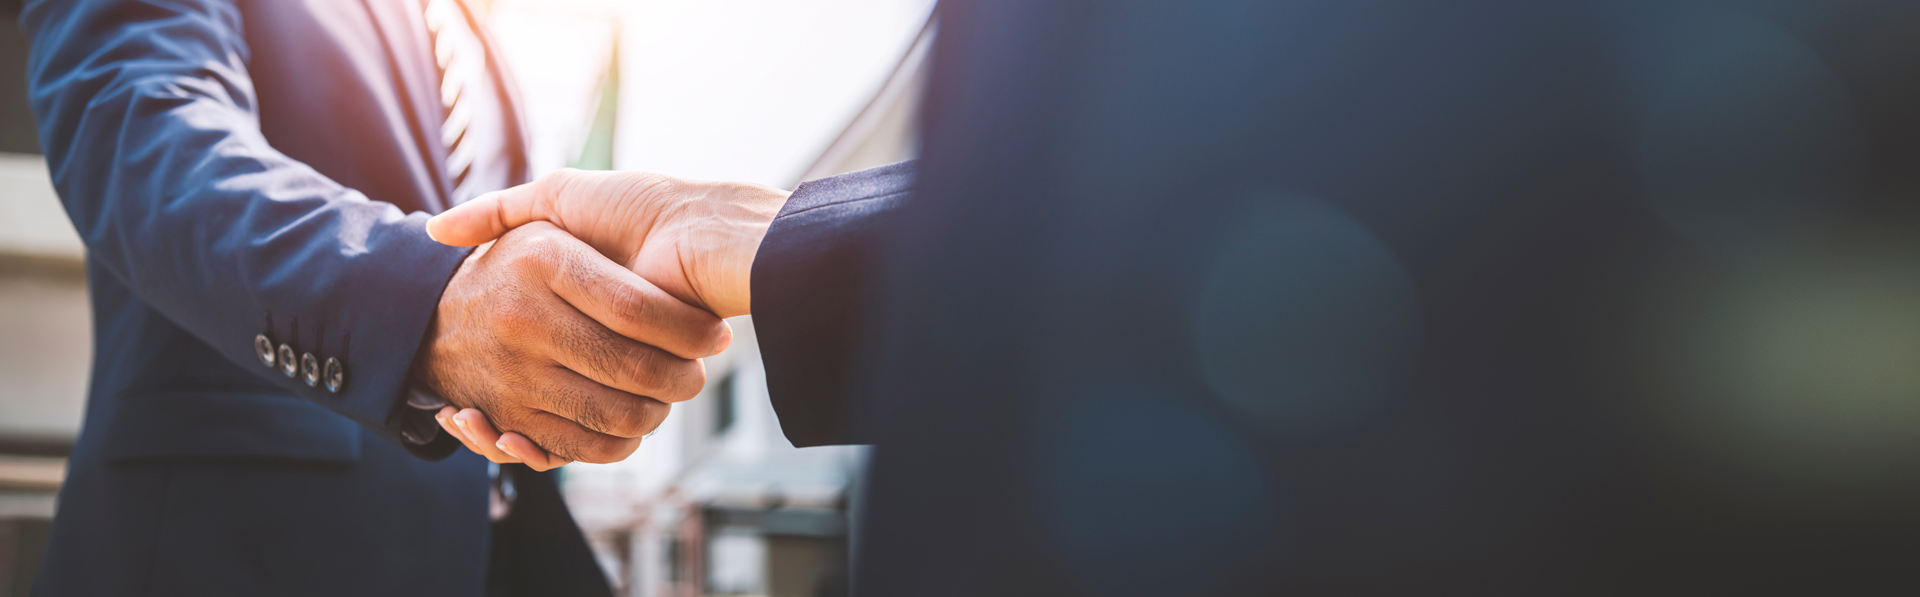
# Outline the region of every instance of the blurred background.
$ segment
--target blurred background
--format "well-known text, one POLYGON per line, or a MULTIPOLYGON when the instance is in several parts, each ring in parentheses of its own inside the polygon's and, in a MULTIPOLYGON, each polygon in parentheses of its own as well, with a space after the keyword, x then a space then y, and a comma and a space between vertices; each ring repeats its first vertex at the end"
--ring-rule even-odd
MULTIPOLYGON (((806 180, 907 159, 916 154, 915 114, 931 35, 931 0, 468 0, 487 20, 518 81, 531 129, 531 161, 537 174, 564 167, 647 170, 693 178, 746 180, 789 189, 806 180)), ((633 458, 614 465, 570 465, 562 473, 566 498, 618 594, 648 597, 710 595, 824 596, 846 594, 850 528, 856 524, 865 454, 860 447, 796 449, 782 436, 768 400, 751 323, 742 318, 733 349, 708 361, 709 384, 700 398, 682 404, 633 458)), ((24 91, 27 40, 17 23, 20 0, 0 0, 0 597, 25 596, 51 522, 66 460, 82 419, 91 347, 82 247, 51 188, 24 91)))

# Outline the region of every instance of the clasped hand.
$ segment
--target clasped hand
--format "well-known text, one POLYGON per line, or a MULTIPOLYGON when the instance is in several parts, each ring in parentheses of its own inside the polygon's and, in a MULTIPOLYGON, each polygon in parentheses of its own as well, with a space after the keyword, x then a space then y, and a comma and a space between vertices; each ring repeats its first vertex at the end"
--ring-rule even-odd
POLYGON ((733 337, 723 318, 750 313, 750 271, 758 245, 789 193, 761 185, 687 180, 647 173, 562 170, 528 184, 481 196, 430 219, 426 229, 435 240, 452 246, 480 246, 451 277, 416 365, 416 377, 453 404, 435 416, 444 430, 473 451, 495 462, 521 462, 542 471, 574 461, 602 463, 624 460, 665 420, 671 404, 693 398, 705 384, 703 358, 724 351, 733 337))

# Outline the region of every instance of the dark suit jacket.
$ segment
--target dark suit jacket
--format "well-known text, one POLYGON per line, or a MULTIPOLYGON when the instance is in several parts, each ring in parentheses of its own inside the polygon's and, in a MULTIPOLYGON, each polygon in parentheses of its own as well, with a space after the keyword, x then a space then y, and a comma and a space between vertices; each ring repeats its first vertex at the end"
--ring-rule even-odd
POLYGON ((794 443, 878 442, 854 586, 871 595, 1407 595, 1912 594, 1920 592, 1920 384, 1915 383, 1920 175, 1920 4, 1849 1, 1090 2, 971 0, 942 3, 921 162, 803 186, 775 222, 754 265, 753 309, 774 402, 794 443))
MULTIPOLYGON (((272 0, 51 0, 26 3, 21 22, 32 37, 30 89, 54 183, 87 248, 97 347, 86 419, 72 458, 39 588, 44 595, 479 594, 489 547, 486 463, 469 453, 432 463, 401 449, 396 429, 408 372, 445 282, 469 251, 433 243, 422 231, 427 214, 445 208, 449 189, 434 62, 417 4, 403 0, 278 1, 272 0), (346 383, 336 391, 269 368, 255 352, 257 335, 319 361, 339 360, 346 383)), ((602 584, 564 510, 557 510, 563 533, 546 553, 572 554, 574 564, 546 567, 602 584)), ((513 136, 514 180, 527 178, 519 117, 502 113, 513 136)), ((446 458, 458 444, 446 438, 415 451, 430 459, 446 458)))

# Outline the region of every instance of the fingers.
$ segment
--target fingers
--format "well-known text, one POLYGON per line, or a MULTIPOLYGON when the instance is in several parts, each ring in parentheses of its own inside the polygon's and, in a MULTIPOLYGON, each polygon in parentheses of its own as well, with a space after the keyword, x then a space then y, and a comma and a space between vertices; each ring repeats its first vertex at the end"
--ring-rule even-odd
POLYGON ((484 194, 454 207, 429 219, 426 226, 427 234, 436 241, 453 246, 475 246, 497 238, 513 228, 535 221, 551 218, 551 194, 547 191, 553 186, 536 181, 506 189, 484 194))
POLYGON ((732 338, 731 328, 715 315, 681 301, 626 268, 622 267, 580 243, 571 263, 556 272, 549 286, 555 293, 584 314, 618 334, 661 349, 685 359, 701 358, 718 354, 730 345, 732 338))
POLYGON ((514 433, 500 434, 480 411, 472 409, 463 409, 456 417, 467 424, 462 426, 467 432, 472 443, 489 447, 537 471, 545 471, 570 463, 565 459, 553 456, 524 437, 514 433), (512 442, 507 441, 510 436, 516 440, 512 442))
POLYGON ((492 445, 492 442, 476 442, 468 432, 469 422, 459 422, 457 415, 462 412, 452 407, 444 407, 434 418, 440 421, 440 428, 463 445, 467 445, 467 449, 494 463, 516 463, 520 460, 492 445))
POLYGON ((510 432, 501 435, 479 410, 445 407, 436 417, 447 431, 469 449, 497 463, 523 463, 537 471, 545 471, 569 464, 568 460, 553 456, 521 435, 510 432))
MULTIPOLYGON (((546 248, 521 250, 545 253, 534 266, 543 270, 550 289, 559 300, 536 311, 547 315, 523 321, 513 328, 546 341, 545 353, 556 362, 610 388, 667 402, 683 401, 696 395, 704 384, 704 366, 694 358, 712 355, 731 341, 730 328, 716 316, 682 302, 593 251, 583 243, 546 223, 525 228, 538 242, 522 243, 546 248)), ((589 421, 582 421, 589 428, 624 437, 632 436, 589 421)))
POLYGON ((699 358, 714 355, 731 343, 731 329, 723 320, 697 307, 691 306, 610 260, 579 239, 553 225, 541 222, 521 228, 493 250, 506 267, 520 271, 531 279, 541 280, 555 297, 610 330, 634 340, 666 350, 683 358, 699 358))
POLYGON ((553 458, 564 460, 591 463, 610 463, 624 460, 638 448, 641 442, 641 437, 624 438, 598 433, 583 427, 573 421, 553 413, 538 411, 533 411, 516 420, 517 432, 534 445, 541 447, 553 458))
MULTIPOLYGON (((618 438, 634 438, 642 436, 656 428, 666 419, 671 407, 663 401, 607 387, 568 368, 552 367, 542 375, 547 378, 543 398, 535 408, 571 420, 587 430, 618 438)), ((533 437, 539 445, 552 448, 543 438, 533 437)), ((506 427, 513 428, 523 422, 517 419, 506 427)))
POLYGON ((455 425, 451 417, 459 410, 449 406, 443 408, 435 414, 436 421, 445 433, 459 442, 470 451, 480 454, 479 450, 475 447, 455 425))
MULTIPOLYGON (((632 340, 611 332, 592 321, 577 315, 573 317, 562 317, 550 322, 547 328, 552 349, 547 355, 557 364, 597 384, 627 394, 647 397, 668 403, 685 401, 697 395, 705 384, 704 364, 699 360, 683 359, 656 348, 632 340)), ((593 425, 587 426, 606 432, 625 435, 593 425)))
POLYGON ((479 410, 444 407, 436 417, 445 430, 469 449, 496 463, 523 463, 537 471, 546 471, 571 463, 566 459, 553 456, 520 434, 509 432, 501 435, 479 410))
POLYGON ((527 465, 535 470, 542 471, 550 470, 571 462, 549 454, 524 436, 514 432, 506 432, 497 443, 500 448, 514 454, 529 454, 527 465))
POLYGON ((435 417, 447 433, 459 441, 469 450, 495 463, 514 463, 522 461, 496 448, 493 441, 477 441, 474 436, 481 434, 469 433, 474 427, 474 420, 478 419, 485 432, 492 433, 492 427, 477 410, 469 409, 461 410, 450 407, 443 407, 435 417), (465 413, 473 413, 473 416, 461 417, 465 413))

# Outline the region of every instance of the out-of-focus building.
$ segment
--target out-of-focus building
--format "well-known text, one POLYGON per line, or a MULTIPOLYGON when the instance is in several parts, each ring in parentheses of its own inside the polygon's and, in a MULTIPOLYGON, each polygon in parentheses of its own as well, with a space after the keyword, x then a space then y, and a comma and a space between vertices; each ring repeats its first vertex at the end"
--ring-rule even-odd
MULTIPOLYGON (((933 0, 469 0, 484 11, 518 79, 530 124, 535 171, 566 167, 648 170, 693 178, 753 181, 789 189, 802 181, 897 161, 917 153, 915 114, 931 32, 928 24, 933 0)), ((570 465, 563 474, 567 500, 620 593, 647 597, 711 595, 844 596, 865 452, 855 447, 795 449, 783 436, 771 409, 750 320, 739 319, 734 348, 708 361, 709 385, 698 399, 683 403, 631 460, 613 465, 570 465)), ((83 415, 92 335, 82 247, 51 186, 24 91, 27 38, 18 26, 18 0, 0 0, 0 597, 26 596, 53 516, 57 491, 83 415)))
POLYGON ((55 497, 82 417, 92 338, 81 244, 55 194, 39 148, 25 89, 27 38, 17 24, 18 2, 0 0, 0 597, 26 596, 55 510, 55 497))

